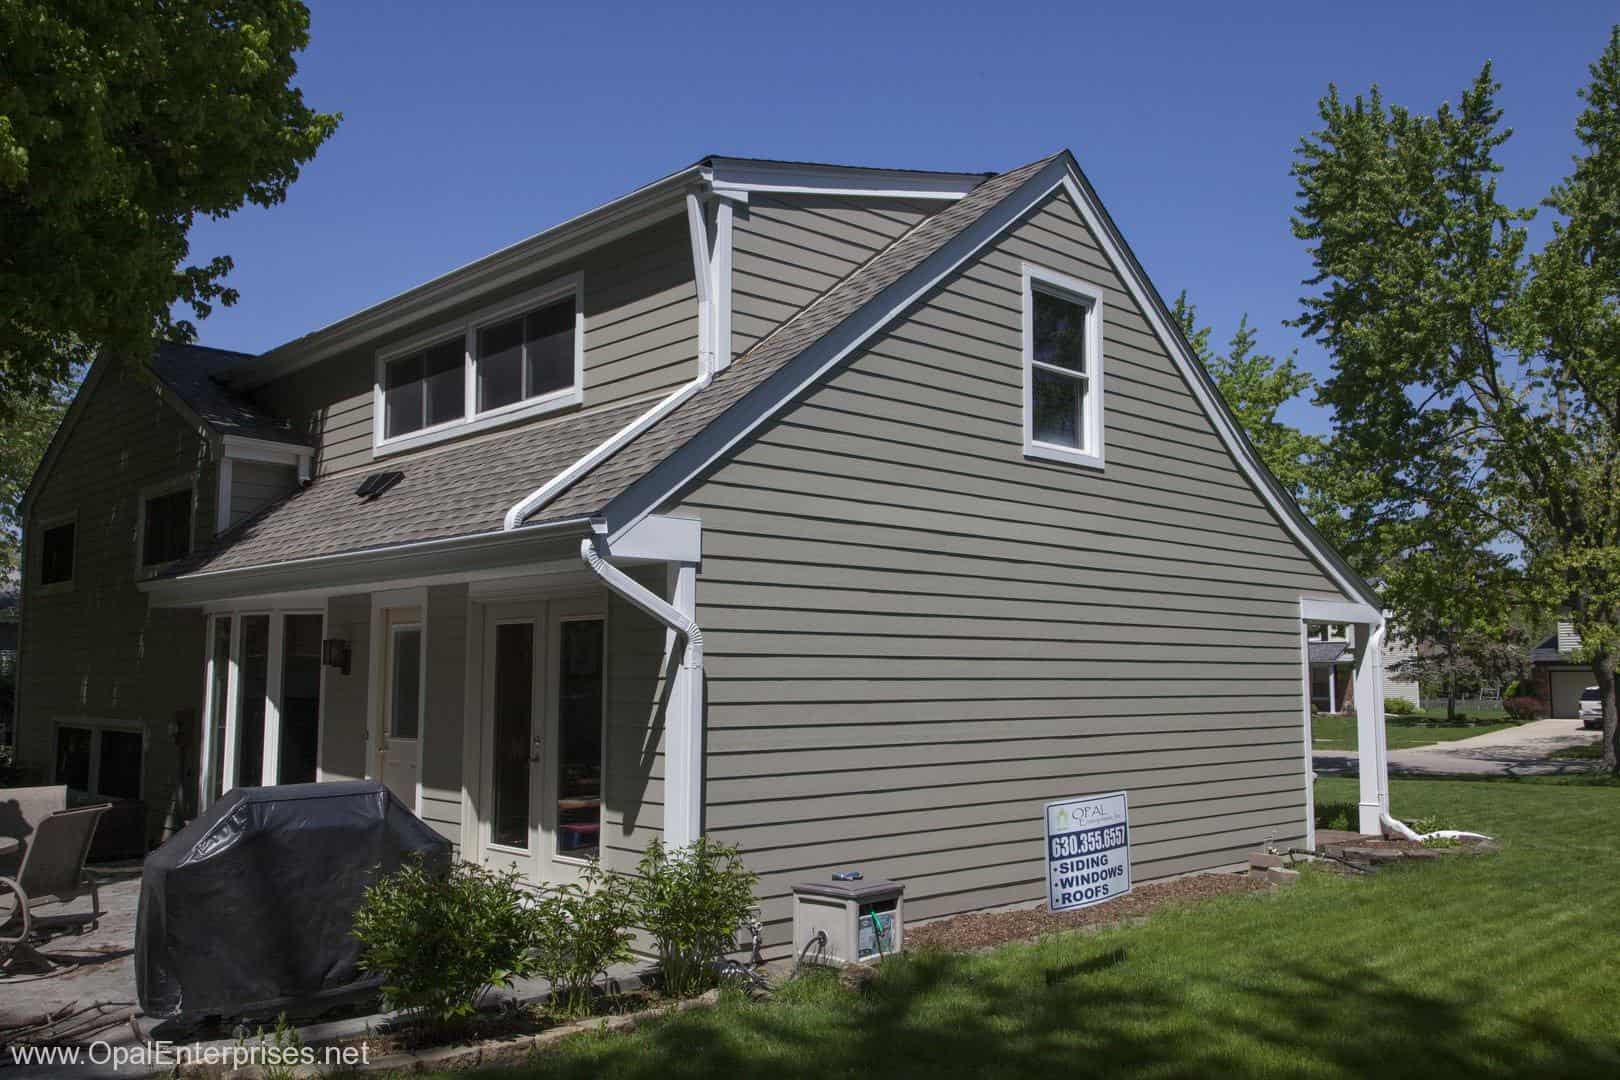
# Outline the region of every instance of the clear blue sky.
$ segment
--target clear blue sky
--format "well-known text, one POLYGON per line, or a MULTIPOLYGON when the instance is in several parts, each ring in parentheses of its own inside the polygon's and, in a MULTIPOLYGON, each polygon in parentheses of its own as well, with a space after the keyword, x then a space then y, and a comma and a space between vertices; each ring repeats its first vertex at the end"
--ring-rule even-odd
MULTIPOLYGON (((394 3, 385 8, 315 1, 299 82, 314 108, 343 111, 346 120, 280 206, 196 227, 193 257, 230 252, 242 301, 201 324, 202 343, 259 352, 517 240, 711 153, 919 168, 1001 170, 1070 147, 1165 296, 1186 288, 1221 341, 1247 311, 1270 352, 1300 348, 1303 363, 1324 374, 1327 360, 1289 327, 1309 264, 1289 229, 1292 153, 1329 81, 1350 92, 1378 82, 1390 99, 1425 111, 1464 88, 1486 58, 1495 60, 1513 138, 1503 154, 1507 198, 1532 203, 1568 168, 1578 90, 1620 10, 1612 1, 1527 7, 1520 3, 1204 4, 891 4, 585 5, 394 3)), ((1320 430, 1324 418, 1302 405, 1291 419, 1320 430)))

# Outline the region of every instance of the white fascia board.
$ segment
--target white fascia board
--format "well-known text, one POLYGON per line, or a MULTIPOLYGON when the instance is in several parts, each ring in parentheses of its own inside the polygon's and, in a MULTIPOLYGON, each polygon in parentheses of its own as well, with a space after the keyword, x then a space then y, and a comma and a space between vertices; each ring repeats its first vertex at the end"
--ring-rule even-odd
POLYGON ((465 302, 478 295, 531 275, 570 257, 646 227, 665 217, 683 213, 683 195, 703 174, 693 165, 509 246, 275 348, 230 370, 227 381, 233 389, 250 389, 465 302))
POLYGON ((1314 597, 1301 597, 1299 601, 1301 621, 1382 626, 1385 620, 1379 609, 1366 604, 1314 597))
POLYGON ((804 351, 617 498, 604 512, 616 537, 668 500, 835 366, 1057 190, 1065 191, 1126 285, 1244 475, 1296 542, 1348 597, 1359 598, 1373 615, 1369 622, 1380 623, 1378 597, 1324 541, 1264 467, 1181 333, 1172 327, 1168 310, 1069 154, 1059 156, 964 231, 804 351))
POLYGON ((222 437, 223 456, 230 458, 279 464, 297 465, 308 460, 313 455, 313 449, 307 445, 281 442, 227 434, 222 437))
POLYGON ((955 201, 985 181, 989 173, 945 173, 742 160, 726 158, 712 158, 707 176, 714 191, 721 194, 761 193, 880 197, 955 201))
POLYGON ((614 539, 608 544, 610 557, 615 560, 641 560, 665 562, 696 563, 701 561, 701 521, 651 513, 614 539))

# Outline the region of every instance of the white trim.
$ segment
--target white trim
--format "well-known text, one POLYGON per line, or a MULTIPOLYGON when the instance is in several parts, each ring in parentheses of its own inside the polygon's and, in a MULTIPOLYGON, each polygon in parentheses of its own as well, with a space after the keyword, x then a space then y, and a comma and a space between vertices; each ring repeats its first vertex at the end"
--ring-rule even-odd
POLYGON ((59 774, 57 748, 61 729, 65 727, 88 731, 91 736, 87 782, 89 795, 111 798, 128 798, 128 796, 104 796, 100 788, 100 765, 102 733, 108 731, 137 735, 141 741, 141 760, 137 772, 137 788, 136 799, 144 799, 146 795, 145 772, 150 741, 144 724, 130 721, 70 715, 52 717, 52 735, 51 752, 53 785, 66 783, 59 774))
POLYGON ((575 406, 583 402, 585 335, 583 274, 576 271, 513 297, 509 297, 454 320, 375 349, 373 379, 372 447, 374 456, 382 457, 575 406), (571 385, 545 394, 530 397, 482 411, 477 403, 478 332, 486 326, 572 296, 574 307, 574 371, 571 385), (386 436, 385 377, 387 364, 436 345, 447 344, 459 337, 463 345, 463 408, 461 416, 394 436, 386 436))
POLYGON ((78 543, 80 536, 78 512, 74 510, 66 513, 36 518, 31 527, 33 539, 28 545, 23 586, 30 597, 40 597, 72 592, 77 577, 78 543), (44 560, 44 533, 69 524, 73 525, 73 546, 69 578, 65 580, 45 584, 42 579, 44 560))
POLYGON ((1306 847, 1313 852, 1316 848, 1316 836, 1314 790, 1316 775, 1314 768, 1313 739, 1311 665, 1309 659, 1309 624, 1300 622, 1300 649, 1303 699, 1302 707, 1304 811, 1306 847))
POLYGON ((717 372, 727 368, 733 359, 732 308, 733 302, 732 279, 733 257, 734 213, 733 201, 719 197, 716 201, 716 220, 714 242, 711 256, 713 305, 713 319, 716 335, 713 353, 713 370, 717 372))
POLYGON ((223 455, 217 467, 215 536, 224 533, 230 527, 233 474, 233 457, 223 455))
POLYGON ((702 527, 700 520, 653 514, 644 518, 631 528, 623 532, 611 545, 610 557, 616 560, 637 560, 696 563, 701 562, 702 527))
POLYGON ((1299 616, 1302 621, 1317 623, 1338 623, 1345 624, 1364 623, 1372 625, 1382 625, 1384 621, 1381 611, 1369 605, 1335 599, 1301 596, 1299 600, 1299 616))
POLYGON ((159 574, 191 554, 196 549, 197 513, 197 477, 193 471, 142 487, 137 494, 135 522, 136 528, 134 548, 135 558, 135 574, 137 581, 159 574), (144 562, 145 527, 148 501, 181 491, 190 492, 190 503, 185 553, 175 559, 149 565, 144 562))
POLYGON ((1021 347, 1023 394, 1023 456, 1101 469, 1104 465, 1104 367, 1103 362, 1104 288, 1035 264, 1021 264, 1021 347), (1039 363, 1034 356, 1034 294, 1038 290, 1072 302, 1085 310, 1085 371, 1079 373, 1039 363), (1033 394, 1034 368, 1046 368, 1063 377, 1082 380, 1085 388, 1082 422, 1082 446, 1073 447, 1037 440, 1034 436, 1033 394))
POLYGON ((222 454, 227 457, 275 464, 306 465, 313 454, 313 449, 301 444, 287 443, 228 434, 221 437, 222 454))
POLYGON ((427 713, 427 673, 429 649, 428 611, 428 586, 418 585, 409 588, 372 591, 371 596, 371 623, 365 777, 386 783, 386 773, 381 756, 391 704, 392 688, 391 679, 393 632, 395 626, 390 617, 391 612, 414 609, 418 615, 408 624, 421 628, 421 643, 418 732, 415 741, 416 758, 414 803, 409 809, 420 816, 422 804, 422 762, 427 713))
POLYGON ((712 159, 707 174, 717 192, 796 194, 816 194, 832 196, 877 197, 955 201, 987 179, 988 174, 916 171, 716 157, 712 159))

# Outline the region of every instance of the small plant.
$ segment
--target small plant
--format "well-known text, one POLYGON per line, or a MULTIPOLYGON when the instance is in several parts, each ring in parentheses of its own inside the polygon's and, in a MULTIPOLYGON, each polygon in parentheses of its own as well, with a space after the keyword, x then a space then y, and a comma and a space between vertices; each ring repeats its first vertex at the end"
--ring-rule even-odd
POLYGON ((1432 815, 1414 818, 1406 823, 1415 832, 1421 835, 1443 830, 1447 830, 1457 828, 1453 824, 1442 818, 1432 815))
POLYGON ((633 906, 632 886, 627 878, 604 870, 594 860, 585 872, 582 882, 554 886, 543 891, 527 910, 531 940, 530 963, 534 973, 551 982, 553 1009, 569 1017, 588 1014, 595 980, 615 964, 629 960, 633 906))
MULTIPOLYGON (((254 1031, 251 1062, 256 1065, 263 1080, 293 1080, 298 1074, 299 1066, 308 1063, 310 1056, 306 1052, 300 1030, 289 1023, 285 1012, 278 1015, 275 1028, 269 1032, 261 1025, 254 1031)), ((243 1034, 237 1038, 237 1047, 245 1051, 250 1048, 246 1038, 243 1034)))
POLYGON ((1405 698, 1386 698, 1384 702, 1384 710, 1387 715, 1400 716, 1407 716, 1417 712, 1417 706, 1405 698))
POLYGON ((1356 804, 1346 803, 1326 803, 1317 805, 1315 813, 1315 825, 1319 829, 1342 831, 1356 831, 1359 814, 1356 804))
POLYGON ((1511 719, 1518 723, 1522 723, 1539 719, 1546 715, 1546 708, 1544 703, 1538 698, 1526 695, 1507 698, 1503 703, 1503 708, 1511 719))
POLYGON ((484 995, 496 985, 506 985, 528 973, 530 927, 516 870, 500 873, 467 863, 454 864, 447 873, 434 872, 417 856, 367 889, 354 921, 354 933, 364 947, 361 969, 381 975, 383 1000, 386 1008, 405 1011, 413 1019, 445 1024, 472 1016, 484 995))
POLYGON ((674 996, 690 996, 714 984, 716 964, 737 947, 737 932, 747 923, 754 905, 753 890, 758 877, 743 865, 738 849, 701 838, 690 846, 671 852, 658 840, 651 841, 638 866, 640 876, 633 885, 638 922, 654 939, 665 992, 674 996))

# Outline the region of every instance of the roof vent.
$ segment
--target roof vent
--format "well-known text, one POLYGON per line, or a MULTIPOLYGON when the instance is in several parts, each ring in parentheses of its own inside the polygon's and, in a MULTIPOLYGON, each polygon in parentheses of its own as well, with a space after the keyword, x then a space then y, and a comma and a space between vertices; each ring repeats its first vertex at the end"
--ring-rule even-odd
POLYGON ((355 489, 355 495, 372 502, 402 480, 404 475, 403 471, 391 470, 366 475, 355 489))

